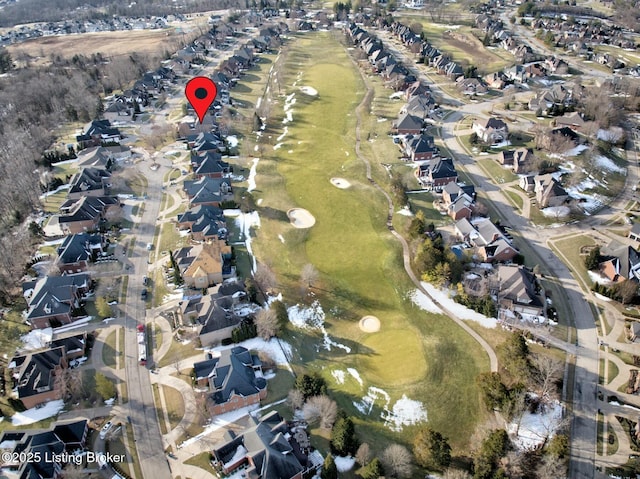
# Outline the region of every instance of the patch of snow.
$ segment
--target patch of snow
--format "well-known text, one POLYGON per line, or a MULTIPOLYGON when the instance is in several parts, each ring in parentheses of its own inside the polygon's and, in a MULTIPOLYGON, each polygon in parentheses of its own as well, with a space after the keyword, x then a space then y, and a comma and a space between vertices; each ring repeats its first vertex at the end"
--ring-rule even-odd
POLYGON ((239 445, 236 450, 232 457, 229 460, 229 461, 225 463, 223 467, 227 468, 234 465, 241 460, 244 459, 248 451, 247 450, 243 445, 239 445))
POLYGON ((256 151, 256 153, 259 149, 259 145, 255 145, 254 147, 254 151, 256 151))
POLYGON ((281 148, 283 144, 281 143, 276 143, 278 144, 274 145, 273 150, 275 151, 281 148))
POLYGON ((414 216, 409 207, 405 206, 396 212, 398 214, 410 217, 414 216))
POLYGON ((626 174, 626 169, 619 166, 611 159, 605 156, 601 155, 597 155, 593 157, 593 158, 596 165, 608 171, 616 172, 626 174))
POLYGON ((337 384, 344 384, 345 380, 345 372, 342 370, 333 370, 331 374, 334 378, 335 379, 337 384))
POLYGON ((570 208, 566 206, 557 206, 553 207, 548 207, 541 210, 542 214, 547 217, 560 218, 568 216, 570 212, 570 208))
POLYGON ((86 317, 78 320, 68 325, 63 326, 56 328, 53 330, 54 334, 68 331, 79 328, 85 325, 90 322, 93 318, 92 316, 88 316, 86 317))
POLYGON ((55 190, 49 191, 39 196, 40 199, 44 199, 49 196, 53 195, 59 192, 60 191, 70 189, 71 185, 72 184, 63 184, 56 188, 55 190))
POLYGON ((369 415, 371 412, 376 401, 383 401, 384 405, 383 406, 383 416, 388 409, 390 401, 390 397, 388 393, 382 389, 374 386, 368 387, 367 394, 358 402, 354 401, 353 404, 359 412, 365 415, 369 415))
POLYGON ((442 314, 442 310, 426 295, 421 291, 416 289, 411 293, 410 298, 413 303, 421 309, 425 311, 438 314, 442 314))
POLYGON ((292 351, 290 344, 285 341, 275 338, 271 338, 268 342, 261 338, 255 337, 236 344, 232 344, 224 346, 220 346, 207 350, 210 351, 220 351, 230 349, 237 346, 242 346, 249 350, 254 350, 261 351, 268 355, 276 364, 288 366, 289 362, 288 358, 291 357, 292 351))
POLYGON ((110 406, 112 406, 114 403, 116 398, 111 398, 104 401, 105 405, 110 406))
POLYGON ((228 136, 227 135, 226 140, 229 146, 233 148, 238 146, 238 141, 237 137, 232 135, 233 136, 228 136))
POLYGON ((501 142, 496 144, 493 144, 492 147, 497 148, 511 146, 511 142, 509 140, 505 140, 501 142))
POLYGON ((378 117, 377 122, 380 123, 387 121, 387 119, 385 118, 379 118, 378 117))
POLYGON ((248 253, 252 260, 252 273, 255 273, 257 266, 256 260, 253 254, 251 245, 252 241, 251 234, 251 228, 260 228, 260 218, 257 210, 249 213, 240 213, 235 221, 237 226, 242 233, 248 253))
POLYGON ((451 291, 442 291, 429 283, 421 282, 422 285, 428 293, 436 302, 440 304, 446 309, 451 312, 460 319, 476 321, 486 328, 496 328, 497 324, 497 320, 494 318, 489 318, 460 304, 457 303, 450 297, 451 291))
POLYGON ((516 447, 521 450, 533 450, 553 436, 562 418, 563 412, 563 407, 559 402, 555 401, 548 404, 542 404, 538 413, 525 412, 518 423, 510 423, 507 429, 510 435, 514 438, 513 442, 516 447))
POLYGON ((254 158, 252 161, 252 166, 251 166, 249 175, 248 179, 248 183, 247 192, 251 192, 251 191, 255 190, 256 186, 255 178, 257 171, 257 166, 260 160, 259 158, 254 158))
POLYGON ((302 86, 301 88, 300 86, 300 91, 309 96, 316 96, 318 95, 318 91, 314 88, 310 86, 302 86))
POLYGON ((332 346, 342 349, 347 353, 351 353, 351 348, 343 344, 333 341, 328 334, 324 325, 325 314, 319 301, 315 300, 309 308, 302 305, 297 304, 287 309, 289 321, 295 326, 304 329, 317 329, 323 334, 323 346, 327 351, 331 351, 332 346))
POLYGON ((280 234, 279 233, 278 238, 284 245, 285 241, 284 237, 280 234))
MULTIPOLYGON (((211 433, 225 427, 243 417, 250 414, 253 411, 257 409, 259 405, 255 404, 237 410, 215 416, 211 423, 207 426, 205 428, 203 432, 185 441, 177 446, 178 449, 188 446, 197 442, 206 437, 211 433)), ((244 477, 239 474, 238 478, 244 477)))
POLYGON ((390 429, 397 432, 402 431, 403 426, 415 425, 416 424, 427 421, 427 412, 424 408, 424 405, 419 401, 409 399, 405 394, 395 403, 391 411, 387 416, 385 423, 390 429))
POLYGON ((241 214, 241 210, 239 209, 227 209, 223 210, 223 215, 229 217, 237 217, 241 214))
POLYGON ((580 155, 583 152, 589 148, 587 145, 577 145, 577 146, 561 154, 552 154, 548 156, 553 157, 557 157, 555 158, 564 157, 572 157, 580 155))
POLYGON ((356 369, 352 368, 347 368, 347 372, 359 383, 362 388, 363 385, 363 381, 359 373, 356 369))
POLYGON ((23 412, 18 412, 12 416, 12 425, 15 426, 27 425, 55 416, 64 408, 64 400, 55 400, 47 402, 43 407, 29 409, 23 412))
POLYGON ((53 329, 49 327, 50 328, 39 329, 33 330, 20 338, 23 343, 22 349, 27 350, 33 350, 40 349, 47 346, 52 340, 53 336, 53 329))
POLYGON ((336 467, 339 472, 345 472, 351 470, 354 466, 356 461, 355 458, 349 456, 347 457, 335 456, 334 460, 336 467))
POLYGON ((402 91, 398 91, 393 93, 389 96, 390 99, 401 98, 406 94, 402 91))

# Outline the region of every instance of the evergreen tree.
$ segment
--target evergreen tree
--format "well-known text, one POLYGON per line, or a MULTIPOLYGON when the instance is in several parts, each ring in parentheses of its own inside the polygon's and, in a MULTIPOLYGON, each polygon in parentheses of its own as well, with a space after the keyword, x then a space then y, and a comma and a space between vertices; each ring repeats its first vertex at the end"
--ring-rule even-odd
POLYGON ((326 394, 327 387, 325 380, 316 373, 310 374, 304 374, 297 377, 294 384, 295 388, 303 394, 305 400, 313 396, 320 396, 326 394))
POLYGON ((340 417, 334 425, 331 434, 331 449, 339 456, 343 456, 354 455, 358 448, 359 444, 355 434, 355 427, 350 417, 340 417))
POLYGON ((326 457, 323 465, 322 470, 320 475, 321 479, 338 479, 338 473, 333 456, 329 453, 326 457))
POLYGON ((413 443, 413 451, 417 462, 425 468, 433 470, 441 470, 449 466, 451 462, 451 448, 446 438, 438 432, 433 430, 429 427, 425 427, 418 431, 413 443))
POLYGON ((380 477, 384 476, 384 469, 381 462, 378 458, 374 458, 367 466, 363 467, 360 471, 360 476, 364 479, 377 479, 380 477))
POLYGON ((105 400, 116 397, 117 391, 115 386, 112 381, 102 374, 97 372, 95 375, 95 384, 96 390, 101 397, 105 400))

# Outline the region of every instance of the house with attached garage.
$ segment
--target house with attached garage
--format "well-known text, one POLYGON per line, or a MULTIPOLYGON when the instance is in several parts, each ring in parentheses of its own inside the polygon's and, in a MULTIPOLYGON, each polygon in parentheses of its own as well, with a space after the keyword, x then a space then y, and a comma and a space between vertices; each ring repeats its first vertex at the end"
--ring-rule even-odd
POLYGON ((231 200, 233 196, 230 179, 222 178, 212 178, 204 176, 197 180, 188 180, 183 182, 183 190, 187 197, 192 207, 200 205, 206 205, 220 207, 221 202, 231 200))
POLYGON ((533 168, 535 159, 533 152, 533 150, 525 148, 521 148, 514 150, 506 150, 501 152, 498 156, 498 162, 503 166, 509 167, 517 174, 525 173, 533 168))
POLYGON ((217 238, 224 239, 227 237, 227 229, 226 220, 221 209, 215 206, 203 205, 199 205, 189 209, 177 217, 177 224, 179 229, 190 229, 192 240, 199 241, 205 241, 217 238))
POLYGON ((17 391, 18 397, 28 409, 52 400, 60 399, 60 390, 55 387, 56 377, 64 369, 68 368, 68 363, 65 348, 61 346, 51 349, 14 357, 9 363, 9 367, 17 384, 17 391))
POLYGON ((174 253, 174 257, 186 286, 195 289, 202 289, 220 283, 225 279, 231 276, 232 271, 231 266, 231 247, 227 245, 225 241, 215 238, 202 243, 181 248, 174 253))
POLYGON ((464 218, 455 223, 455 230, 460 239, 471 243, 476 249, 476 254, 482 261, 491 262, 504 262, 511 261, 518 254, 518 250, 513 246, 511 240, 507 238, 501 230, 487 218, 481 218, 472 222, 464 218))
POLYGON ((79 199, 84 196, 106 196, 110 194, 111 182, 111 173, 105 169, 91 168, 84 168, 79 172, 74 174, 70 180, 70 187, 68 191, 67 198, 72 199, 79 199))
POLYGON ((538 292, 538 288, 535 276, 527 268, 517 265, 499 265, 497 270, 499 289, 497 293, 499 306, 514 313, 536 316, 544 316, 545 312, 545 300, 538 292))
POLYGON ((458 176, 457 172, 453 164, 453 160, 448 158, 439 158, 428 164, 424 164, 419 166, 415 173, 418 181, 423 188, 430 190, 440 191, 443 187, 452 182, 457 182, 458 176))
POLYGON ((231 169, 229 163, 223 161, 219 152, 208 151, 203 155, 192 154, 191 159, 191 166, 196 178, 208 177, 213 178, 221 178, 229 174, 231 169))
POLYGON ((61 212, 57 217, 59 225, 64 234, 75 234, 90 231, 97 231, 101 222, 105 222, 112 209, 120 209, 121 205, 119 199, 113 196, 85 196, 78 199, 70 199, 64 202, 60 207, 61 212))
POLYGON ((78 149, 83 149, 89 147, 102 145, 105 143, 120 143, 120 141, 123 137, 119 130, 113 127, 112 126, 109 120, 104 119, 102 120, 94 120, 86 126, 84 132, 81 134, 76 136, 76 140, 78 144, 78 149))
POLYGON ((474 121, 472 127, 473 132, 485 143, 492 144, 503 142, 508 139, 508 128, 505 122, 499 118, 491 117, 487 119, 479 120, 474 121))
POLYGON ((221 474, 229 475, 243 468, 246 477, 260 479, 300 479, 314 476, 314 471, 321 466, 323 461, 322 456, 315 452, 311 453, 308 448, 308 442, 306 434, 300 435, 298 430, 293 432, 278 412, 272 411, 259 419, 249 416, 249 424, 238 434, 232 431, 226 432, 223 441, 214 447, 212 453, 214 466, 221 474))
POLYGON ((640 283, 640 252, 633 247, 616 243, 609 245, 601 250, 601 256, 605 258, 600 264, 600 272, 612 282, 620 282, 626 280, 632 280, 640 283))
POLYGON ((570 200, 570 196, 560 184, 557 179, 550 174, 545 175, 538 175, 534 177, 534 191, 536 195, 536 200, 540 208, 560 206, 566 203, 570 200))
POLYGON ((408 113, 404 113, 399 116, 398 120, 394 121, 393 126, 394 133, 401 135, 416 135, 420 134, 423 128, 423 120, 416 116, 412 115, 408 113))
POLYGON ((98 254, 102 253, 106 247, 103 235, 95 234, 80 233, 65 237, 64 241, 57 249, 58 256, 54 262, 61 274, 83 272, 87 270, 89 263, 95 260, 98 254))
POLYGON ((231 349, 220 351, 218 356, 214 356, 209 352, 205 361, 194 363, 194 374, 196 387, 208 390, 207 407, 211 415, 218 415, 255 404, 259 404, 260 400, 266 398, 267 392, 267 382, 263 375, 261 362, 257 355, 251 354, 245 347, 236 346, 231 349))
POLYGON ((417 136, 410 135, 406 136, 402 141, 404 148, 405 155, 415 162, 430 160, 439 156, 439 149, 435 146, 434 137, 426 134, 416 135, 417 136))

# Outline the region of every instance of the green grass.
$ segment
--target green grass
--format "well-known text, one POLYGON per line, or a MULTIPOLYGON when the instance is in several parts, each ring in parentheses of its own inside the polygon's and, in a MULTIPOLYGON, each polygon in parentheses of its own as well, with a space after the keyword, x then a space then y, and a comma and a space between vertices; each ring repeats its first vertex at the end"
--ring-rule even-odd
POLYGON ((581 248, 585 246, 596 246, 592 237, 584 235, 574 236, 567 239, 560 240, 553 243, 553 249, 561 253, 560 257, 574 274, 578 276, 582 283, 583 287, 590 288, 592 282, 589 277, 584 262, 584 256, 580 254, 581 248))
POLYGON ((197 354, 196 347, 193 342, 187 344, 177 341, 172 338, 171 341, 171 345, 165 356, 161 358, 157 365, 160 368, 170 365, 174 364, 176 358, 184 359, 193 356, 197 354))
MULTIPOLYGON (((259 258, 269 258, 288 303, 299 301, 297 283, 302 266, 309 261, 322 273, 315 294, 327 313, 326 328, 333 339, 352 348, 351 353, 316 351, 319 338, 314 334, 297 331, 287 334, 306 369, 319 371, 331 385, 331 394, 346 412, 357 417, 358 430, 362 437, 376 437, 376 447, 392 441, 411 442, 411 430, 393 434, 379 419, 382 403, 378 401, 371 416, 360 416, 352 402, 360 400, 370 386, 382 387, 391 397, 390 406, 404 394, 425 404, 431 426, 450 437, 455 448, 460 451, 466 446, 477 423, 483 416, 474 379, 477 374, 488 369, 488 360, 478 345, 447 318, 419 311, 405 299, 413 289, 402 267, 401 249, 385 228, 387 206, 385 198, 368 184, 363 163, 354 154, 355 109, 365 90, 358 73, 351 65, 343 49, 329 34, 319 33, 298 38, 291 48, 283 77, 286 85, 292 84, 299 72, 303 72, 298 84, 311 86, 319 91, 317 99, 297 93, 294 117, 282 148, 262 158, 258 170, 259 192, 253 196, 264 199, 260 208, 272 214, 261 216, 261 227, 253 244, 254 251, 259 258), (281 214, 292 207, 306 208, 316 217, 316 225, 309 230, 294 230, 281 214), (383 328, 379 335, 366 335, 359 330, 356 322, 366 314, 374 314, 382 320, 383 328), (337 385, 331 374, 334 369, 356 368, 364 380, 363 388, 354 380, 337 385), (335 176, 345 177, 355 186, 346 190, 334 188, 328 180, 335 176), (285 237, 285 245, 278 239, 278 235, 285 237)), ((386 186, 386 171, 377 163, 372 161, 373 176, 386 186)), ((363 126, 370 125, 370 118, 364 115, 363 126)), ((362 130, 362 139, 367 139, 367 130, 362 130)), ((279 128, 268 134, 281 134, 279 128)))
POLYGON ((267 404, 286 398, 288 394, 289 390, 293 389, 295 379, 289 370, 282 368, 277 368, 275 377, 268 380, 267 391, 267 396, 263 403, 267 404))
POLYGON ((43 200, 44 212, 54 214, 59 213, 59 209, 62 204, 67 198, 67 190, 61 190, 53 194, 46 196, 43 200))
POLYGON ((109 367, 114 368, 116 367, 116 331, 112 331, 106 338, 104 344, 102 353, 103 359, 104 364, 109 367))
MULTIPOLYGON (((164 296, 168 294, 169 290, 166 284, 164 276, 161 268, 159 268, 154 271, 152 279, 153 281, 152 293, 151 295, 152 307, 158 307, 162 305, 164 296)), ((160 333, 160 340, 162 339, 160 333)))
POLYGON ((144 195, 148 186, 148 182, 145 176, 141 174, 137 174, 130 178, 127 178, 125 182, 127 186, 132 192, 134 195, 139 197, 144 195))
POLYGON ((494 183, 498 184, 509 183, 520 178, 509 169, 504 167, 498 163, 498 160, 486 158, 475 161, 481 168, 487 172, 492 179, 494 183))
POLYGON ((409 201, 412 211, 416 213, 421 210, 428 222, 432 222, 437 226, 450 223, 451 221, 449 217, 441 214, 433 205, 433 202, 436 198, 431 192, 421 192, 419 193, 411 193, 409 196, 409 201))
MULTIPOLYGON (((118 344, 118 351, 124 353, 125 335, 124 327, 121 327, 119 331, 118 344)), ((124 361, 121 360, 118 365, 118 369, 120 369, 124 368, 124 361)))
POLYGON ((597 417, 597 455, 603 455, 603 447, 605 439, 604 437, 604 416, 598 412, 597 417))
POLYGON ((508 188, 503 188, 502 193, 506 195, 511 202, 516 206, 516 208, 522 211, 524 206, 524 201, 522 197, 520 195, 513 191, 508 188))
POLYGON ((619 372, 618 366, 613 362, 612 361, 608 361, 608 383, 610 383, 618 376, 619 372))
MULTIPOLYGON (((120 456, 124 458, 124 461, 113 462, 124 472, 131 475, 131 468, 132 464, 127 461, 127 449, 124 443, 125 438, 123 437, 123 433, 119 433, 119 434, 108 441, 107 451, 111 454, 120 456)), ((125 426, 123 424, 122 429, 123 432, 125 430, 125 426)))
POLYGON ((168 434, 166 423, 162 409, 162 404, 159 389, 160 385, 153 383, 152 387, 154 399, 160 430, 162 435, 168 434))
POLYGON ((218 473, 215 470, 210 463, 210 452, 203 452, 193 456, 189 459, 185 461, 185 465, 186 464, 198 467, 212 474, 216 477, 218 477, 218 473))
POLYGON ((177 426, 184 416, 185 410, 184 400, 181 394, 177 389, 167 386, 162 386, 162 392, 164 395, 166 408, 170 424, 172 430, 177 426))
POLYGON ((169 222, 162 224, 160 231, 160 235, 159 244, 157 248, 158 251, 170 250, 174 250, 183 244, 183 238, 179 234, 174 224, 169 222))
POLYGON ((614 455, 618 451, 619 445, 617 435, 611 424, 607 424, 607 436, 606 440, 607 442, 606 455, 614 455), (609 437, 613 438, 612 442, 609 441, 609 437))

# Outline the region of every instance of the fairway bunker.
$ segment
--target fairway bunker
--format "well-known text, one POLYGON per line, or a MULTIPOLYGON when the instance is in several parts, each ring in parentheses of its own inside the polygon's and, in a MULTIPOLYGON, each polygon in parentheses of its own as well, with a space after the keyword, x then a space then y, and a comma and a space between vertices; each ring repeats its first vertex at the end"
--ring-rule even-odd
POLYGON ((376 332, 380 330, 380 322, 378 318, 374 316, 369 315, 362 318, 359 323, 359 326, 362 331, 370 333, 376 332))
POLYGON ((314 88, 309 86, 302 86, 301 88, 300 86, 300 91, 309 96, 316 96, 318 95, 318 91, 314 88))
POLYGON ((346 189, 350 187, 351 185, 349 181, 343 178, 339 178, 335 177, 330 179, 331 184, 332 184, 336 187, 342 189, 346 189))
POLYGON ((289 219, 291 224, 296 228, 303 229, 312 227, 315 223, 315 217, 308 211, 304 209, 300 208, 294 208, 287 211, 287 215, 289 219))

